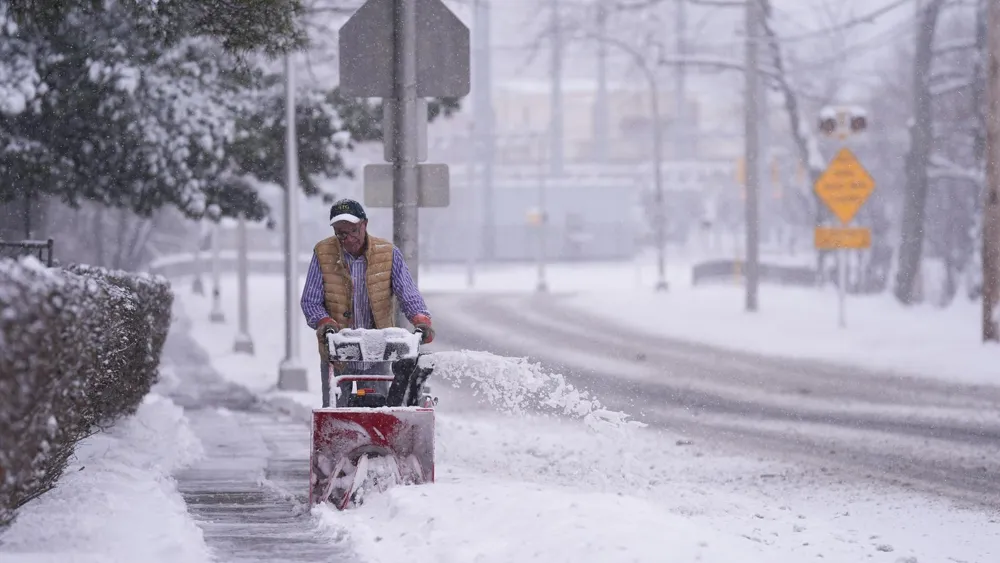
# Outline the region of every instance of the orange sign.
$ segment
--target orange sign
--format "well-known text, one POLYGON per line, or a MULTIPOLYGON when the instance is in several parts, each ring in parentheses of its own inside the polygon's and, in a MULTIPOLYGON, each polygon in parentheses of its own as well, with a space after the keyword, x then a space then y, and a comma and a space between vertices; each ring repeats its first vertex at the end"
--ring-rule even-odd
POLYGON ((842 223, 846 224, 850 222, 864 204, 875 188, 875 181, 860 163, 849 149, 843 148, 837 154, 824 172, 817 180, 814 187, 816 193, 842 223))
POLYGON ((866 228, 839 228, 819 227, 815 229, 814 238, 815 248, 822 250, 853 249, 865 249, 871 247, 871 231, 866 228))

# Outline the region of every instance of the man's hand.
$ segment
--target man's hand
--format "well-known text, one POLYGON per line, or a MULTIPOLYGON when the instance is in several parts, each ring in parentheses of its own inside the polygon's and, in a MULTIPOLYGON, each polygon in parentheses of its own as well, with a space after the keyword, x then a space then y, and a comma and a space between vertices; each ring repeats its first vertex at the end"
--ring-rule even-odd
POLYGON ((422 331, 422 339, 421 343, 427 344, 432 342, 434 338, 434 331, 431 324, 431 320, 428 316, 421 314, 417 314, 411 319, 411 323, 414 325, 415 329, 422 331))
POLYGON ((331 317, 326 317, 317 323, 316 335, 324 345, 326 342, 325 335, 329 332, 335 332, 340 330, 339 326, 331 317))

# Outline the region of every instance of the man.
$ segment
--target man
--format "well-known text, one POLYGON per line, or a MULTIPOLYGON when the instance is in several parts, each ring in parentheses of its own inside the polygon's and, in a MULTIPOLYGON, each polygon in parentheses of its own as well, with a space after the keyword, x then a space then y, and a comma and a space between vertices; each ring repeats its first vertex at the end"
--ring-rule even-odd
MULTIPOLYGON (((389 241, 367 234, 368 217, 359 202, 343 198, 330 208, 330 222, 335 234, 316 244, 301 297, 301 307, 308 325, 317 332, 321 357, 322 404, 325 409, 330 404, 330 392, 325 333, 346 328, 380 329, 397 326, 393 297, 397 299, 404 315, 415 328, 423 331, 423 343, 430 343, 434 336, 429 312, 399 249, 389 241)), ((335 375, 385 373, 385 365, 353 362, 347 366, 335 365, 335 375)))

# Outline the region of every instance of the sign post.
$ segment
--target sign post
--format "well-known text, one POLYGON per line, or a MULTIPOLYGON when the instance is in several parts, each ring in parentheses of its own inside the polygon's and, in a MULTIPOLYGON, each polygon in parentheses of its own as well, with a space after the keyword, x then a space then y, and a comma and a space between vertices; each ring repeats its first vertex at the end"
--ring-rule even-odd
POLYGON ((419 268, 418 243, 418 207, 447 207, 450 202, 450 174, 446 164, 419 164, 426 160, 426 97, 460 97, 468 94, 471 86, 469 29, 439 0, 367 0, 340 29, 340 88, 343 95, 353 97, 379 97, 383 99, 383 140, 386 164, 365 165, 365 204, 374 207, 393 207, 393 243, 399 247, 416 282, 419 268))
POLYGON ((875 189, 875 181, 846 145, 845 141, 851 135, 866 130, 867 120, 863 110, 855 108, 825 108, 822 113, 819 126, 824 134, 837 137, 843 145, 814 185, 815 192, 841 224, 834 227, 817 227, 814 234, 814 246, 820 250, 833 250, 837 252, 838 276, 838 321, 841 328, 846 328, 846 265, 848 249, 871 248, 871 234, 869 229, 849 227, 851 222, 875 189))

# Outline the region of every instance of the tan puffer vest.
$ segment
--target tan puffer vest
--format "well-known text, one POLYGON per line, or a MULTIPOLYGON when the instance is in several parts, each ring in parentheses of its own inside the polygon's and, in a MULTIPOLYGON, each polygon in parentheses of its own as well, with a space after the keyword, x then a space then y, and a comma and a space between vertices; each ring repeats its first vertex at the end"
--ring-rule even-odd
MULTIPOLYGON (((329 315, 342 328, 351 326, 351 318, 353 314, 353 285, 349 270, 343 260, 340 242, 334 235, 318 242, 314 248, 322 274, 323 281, 325 306, 329 315)), ((366 285, 375 327, 379 329, 395 326, 396 312, 391 287, 391 277, 393 254, 393 244, 387 240, 369 235, 365 256, 367 263, 366 285)))

